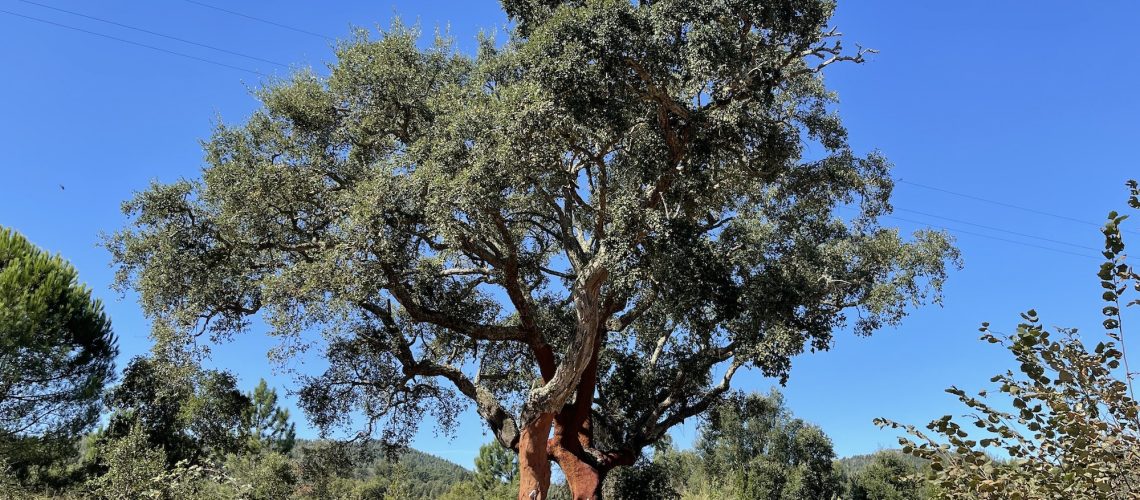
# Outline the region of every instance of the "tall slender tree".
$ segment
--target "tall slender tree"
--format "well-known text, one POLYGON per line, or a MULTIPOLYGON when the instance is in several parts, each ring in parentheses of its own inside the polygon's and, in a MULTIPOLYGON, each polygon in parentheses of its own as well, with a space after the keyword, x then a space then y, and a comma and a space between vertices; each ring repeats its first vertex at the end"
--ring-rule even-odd
POLYGON ((92 298, 90 290, 79 283, 75 269, 61 258, 40 250, 19 234, 9 229, 0 228, 0 454, 16 467, 53 459, 58 451, 74 452, 74 442, 98 420, 103 386, 113 379, 117 348, 110 321, 104 313, 100 301, 92 298))
POLYGON ((607 471, 629 463, 673 426, 717 403, 741 367, 784 378, 796 353, 829 348, 833 331, 848 323, 861 335, 901 320, 909 307, 937 298, 955 251, 945 235, 922 230, 910 240, 876 222, 891 209, 889 165, 881 155, 852 152, 821 73, 837 62, 863 62, 866 51, 846 52, 829 20, 835 5, 827 0, 723 0, 708 2, 601 0, 503 0, 514 27, 505 45, 483 38, 477 56, 461 55, 444 39, 422 50, 415 31, 396 25, 375 40, 362 33, 340 45, 328 78, 303 71, 259 91, 264 107, 243 124, 219 127, 205 146, 207 162, 200 179, 153 186, 124 205, 133 225, 110 238, 122 285, 138 288, 146 312, 179 332, 223 339, 247 327, 250 316, 261 312, 276 335, 304 343, 309 332, 322 332, 329 370, 308 378, 300 393, 303 410, 322 429, 354 424, 387 441, 405 442, 427 413, 449 428, 465 402, 473 404, 501 444, 520 453, 520 498, 546 498, 552 459, 562 468, 577 499, 594 497, 607 471))
POLYGON ((258 450, 264 449, 286 454, 291 451, 295 443, 295 424, 290 421, 290 413, 287 409, 277 406, 277 390, 269 388, 265 380, 261 379, 252 393, 248 394, 251 404, 246 410, 245 417, 250 446, 258 450))
POLYGON ((518 469, 517 456, 513 453, 496 442, 492 442, 481 446, 478 455, 475 460, 476 468, 474 481, 482 490, 491 490, 504 483, 511 483, 517 476, 518 469))

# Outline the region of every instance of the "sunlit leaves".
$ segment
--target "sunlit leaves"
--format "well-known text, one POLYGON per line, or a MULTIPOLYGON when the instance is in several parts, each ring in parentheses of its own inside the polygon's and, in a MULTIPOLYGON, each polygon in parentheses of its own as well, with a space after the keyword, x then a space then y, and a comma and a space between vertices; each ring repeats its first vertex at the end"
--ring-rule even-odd
MULTIPOLYGON (((138 289, 145 311, 183 340, 209 334, 216 341, 247 329, 257 314, 283 343, 282 356, 319 345, 331 366, 306 378, 300 404, 320 428, 350 427, 401 444, 430 416, 447 428, 471 399, 496 428, 534 396, 557 367, 599 356, 596 431, 634 453, 718 400, 731 380, 714 378, 728 364, 786 379, 795 354, 830 348, 833 332, 849 324, 862 335, 899 322, 911 307, 936 300, 958 255, 946 233, 923 231, 909 238, 877 223, 890 209, 890 164, 881 154, 853 151, 820 72, 833 61, 862 62, 862 52, 851 54, 828 24, 835 2, 820 0, 665 2, 518 0, 503 3, 516 25, 505 44, 483 36, 477 55, 463 54, 444 36, 426 44, 418 30, 396 23, 375 37, 362 31, 338 45, 328 78, 306 70, 268 83, 256 92, 263 106, 243 123, 221 124, 204 144, 207 160, 200 179, 153 186, 125 205, 132 227, 109 238, 121 285, 138 289), (585 352, 588 337, 604 346, 599 353, 585 352)), ((558 409, 571 392, 562 386, 542 410, 558 409)), ((557 379, 576 384, 579 373, 557 379)))

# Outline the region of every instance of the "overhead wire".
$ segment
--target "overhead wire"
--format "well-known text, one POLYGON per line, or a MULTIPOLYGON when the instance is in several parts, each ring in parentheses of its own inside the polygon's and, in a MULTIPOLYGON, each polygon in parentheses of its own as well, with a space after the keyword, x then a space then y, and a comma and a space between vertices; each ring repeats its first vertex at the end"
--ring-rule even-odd
MULTIPOLYGON (((270 76, 259 71, 163 48, 36 17, 0 9, 1 13, 145 48, 168 54, 263 76, 270 76)), ((285 64, 177 37, 28 0, 19 0, 22 2, 173 40, 287 68, 285 64)), ((1025 211, 1036 214, 1093 226, 1101 225, 1084 220, 990 199, 906 180, 896 178, 896 182, 945 193, 973 200, 1025 211)), ((900 207, 897 210, 1008 234, 1088 250, 1099 251, 1092 247, 971 222, 900 207)), ((996 236, 943 226, 892 215, 884 216, 906 222, 933 227, 951 232, 986 238, 1080 257, 1097 258, 1089 255, 996 236)), ((194 0, 184 1, 299 32, 328 39, 329 37, 298 28, 258 18, 194 0)))
POLYGON ((289 65, 279 62, 207 44, 130 25, 81 13, 58 7, 29 0, 18 0, 22 2, 80 17, 152 35, 220 52, 245 58, 278 66, 288 68, 289 65))
POLYGON ((33 21, 92 35, 148 49, 231 69, 250 73, 265 77, 271 76, 259 71, 185 53, 167 49, 160 47, 85 29, 49 20, 1 9, 0 13, 22 18, 33 21))
MULTIPOLYGON (((901 179, 894 179, 895 182, 935 191, 977 201, 1014 209, 1076 223, 1097 227, 1103 227, 1104 223, 1097 223, 1086 220, 1014 204, 986 198, 966 193, 959 192, 939 187, 901 179)), ((1140 231, 1128 230, 1126 231, 1140 234, 1140 231)))
MULTIPOLYGON (((1013 239, 951 227, 923 220, 918 220, 891 214, 884 214, 879 217, 892 219, 913 224, 917 226, 937 229, 945 231, 953 235, 959 234, 979 237, 1075 256, 1093 259, 1099 259, 1100 249, 1071 243, 1008 230, 1003 228, 978 224, 902 208, 896 207, 893 210, 915 213, 919 215, 941 219, 956 223, 974 226, 997 232, 1015 236, 1036 239, 1058 244, 1062 244, 1096 252, 1096 256, 1085 253, 1051 247, 1024 241, 1013 239)), ((846 207, 843 211, 852 207, 846 207)))
POLYGON ((922 216, 935 218, 955 223, 962 224, 989 230, 1002 232, 1016 236, 1034 239, 1098 252, 1100 249, 1088 246, 1055 239, 1028 234, 997 227, 980 224, 910 209, 895 206, 895 210, 922 216))
POLYGON ((999 237, 997 236, 933 224, 925 221, 921 221, 893 215, 884 215, 883 217, 889 218, 922 226, 931 227, 947 231, 953 234, 963 234, 991 239, 1025 246, 1065 254, 1092 259, 1098 259, 1100 258, 1092 255, 1039 245, 1023 241, 999 237))
POLYGON ((272 21, 258 17, 246 14, 196 0, 184 0, 185 2, 212 9, 227 13, 236 16, 252 20, 284 29, 320 38, 331 41, 337 41, 332 37, 300 28, 272 21))

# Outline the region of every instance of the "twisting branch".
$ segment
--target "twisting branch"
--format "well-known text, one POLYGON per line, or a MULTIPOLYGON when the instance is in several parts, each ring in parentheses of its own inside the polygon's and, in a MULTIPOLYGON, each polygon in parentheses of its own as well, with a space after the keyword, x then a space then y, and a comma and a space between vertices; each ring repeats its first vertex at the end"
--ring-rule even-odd
MULTIPOLYGON (((731 360, 729 367, 722 379, 721 384, 706 391, 698 400, 706 397, 713 398, 718 397, 729 388, 729 384, 737 368, 745 362, 736 357, 736 343, 730 343, 721 347, 713 347, 701 350, 689 357, 684 361, 677 364, 677 368, 668 390, 661 394, 662 398, 658 405, 643 418, 641 426, 643 435, 649 436, 653 433, 652 429, 659 426, 658 419, 680 404, 681 411, 690 406, 686 403, 689 399, 683 395, 683 387, 687 379, 695 373, 700 373, 710 370, 719 363, 731 360)), ((691 416, 700 413, 703 408, 692 411, 691 416)), ((668 425, 671 426, 687 417, 681 419, 668 425)))
POLYGON ((659 439, 667 430, 689 418, 704 412, 724 395, 731 386, 731 381, 738 369, 743 365, 744 361, 739 359, 733 359, 727 368, 725 373, 722 377, 720 383, 697 396, 696 402, 691 404, 683 403, 671 414, 659 422, 655 422, 649 427, 643 431, 639 441, 646 443, 652 443, 659 439))
POLYGON ((619 332, 623 331, 650 309, 657 296, 655 292, 649 292, 640 298, 633 307, 617 318, 610 318, 606 324, 606 328, 612 332, 619 332))
POLYGON ((504 281, 503 285, 510 300, 518 313, 522 325, 522 329, 529 342, 536 346, 542 342, 540 333, 535 322, 535 318, 529 300, 529 290, 525 290, 519 275, 519 263, 517 245, 512 235, 506 219, 498 212, 490 211, 488 214, 494 222, 506 254, 500 269, 504 275, 504 281))
POLYGON ((479 267, 477 268, 450 268, 442 270, 438 275, 443 276, 478 275, 490 275, 492 271, 489 267, 479 267))
POLYGON ((470 379, 460 369, 445 363, 439 363, 423 359, 417 361, 411 348, 411 344, 404 336, 394 318, 390 305, 384 307, 368 302, 361 302, 359 306, 370 313, 384 325, 387 335, 393 342, 377 342, 376 346, 380 348, 387 344, 395 344, 387 349, 400 363, 405 377, 424 376, 438 376, 449 380, 463 394, 475 403, 479 414, 490 426, 499 442, 504 446, 511 449, 517 449, 519 436, 518 424, 515 418, 509 414, 489 389, 470 379))
POLYGON ((823 40, 819 45, 810 48, 799 53, 802 58, 814 57, 823 61, 816 65, 796 73, 818 73, 831 64, 838 62, 852 62, 858 64, 864 63, 866 54, 878 53, 876 49, 867 48, 857 45, 857 52, 853 55, 845 55, 842 43, 841 34, 834 26, 824 35, 823 40), (826 40, 835 39, 830 43, 826 40))

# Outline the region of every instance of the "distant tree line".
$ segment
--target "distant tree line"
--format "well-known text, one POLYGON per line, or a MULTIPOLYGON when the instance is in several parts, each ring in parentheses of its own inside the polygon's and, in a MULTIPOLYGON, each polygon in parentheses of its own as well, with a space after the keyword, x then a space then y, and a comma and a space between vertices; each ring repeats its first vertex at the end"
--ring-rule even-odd
POLYGON ((606 499, 648 498, 708 500, 787 499, 918 500, 935 497, 924 477, 928 466, 925 460, 909 459, 897 451, 883 451, 875 454, 837 460, 829 437, 818 427, 793 416, 778 391, 767 394, 733 394, 711 412, 709 418, 703 422, 693 450, 677 450, 667 444, 629 468, 607 479, 606 499))

